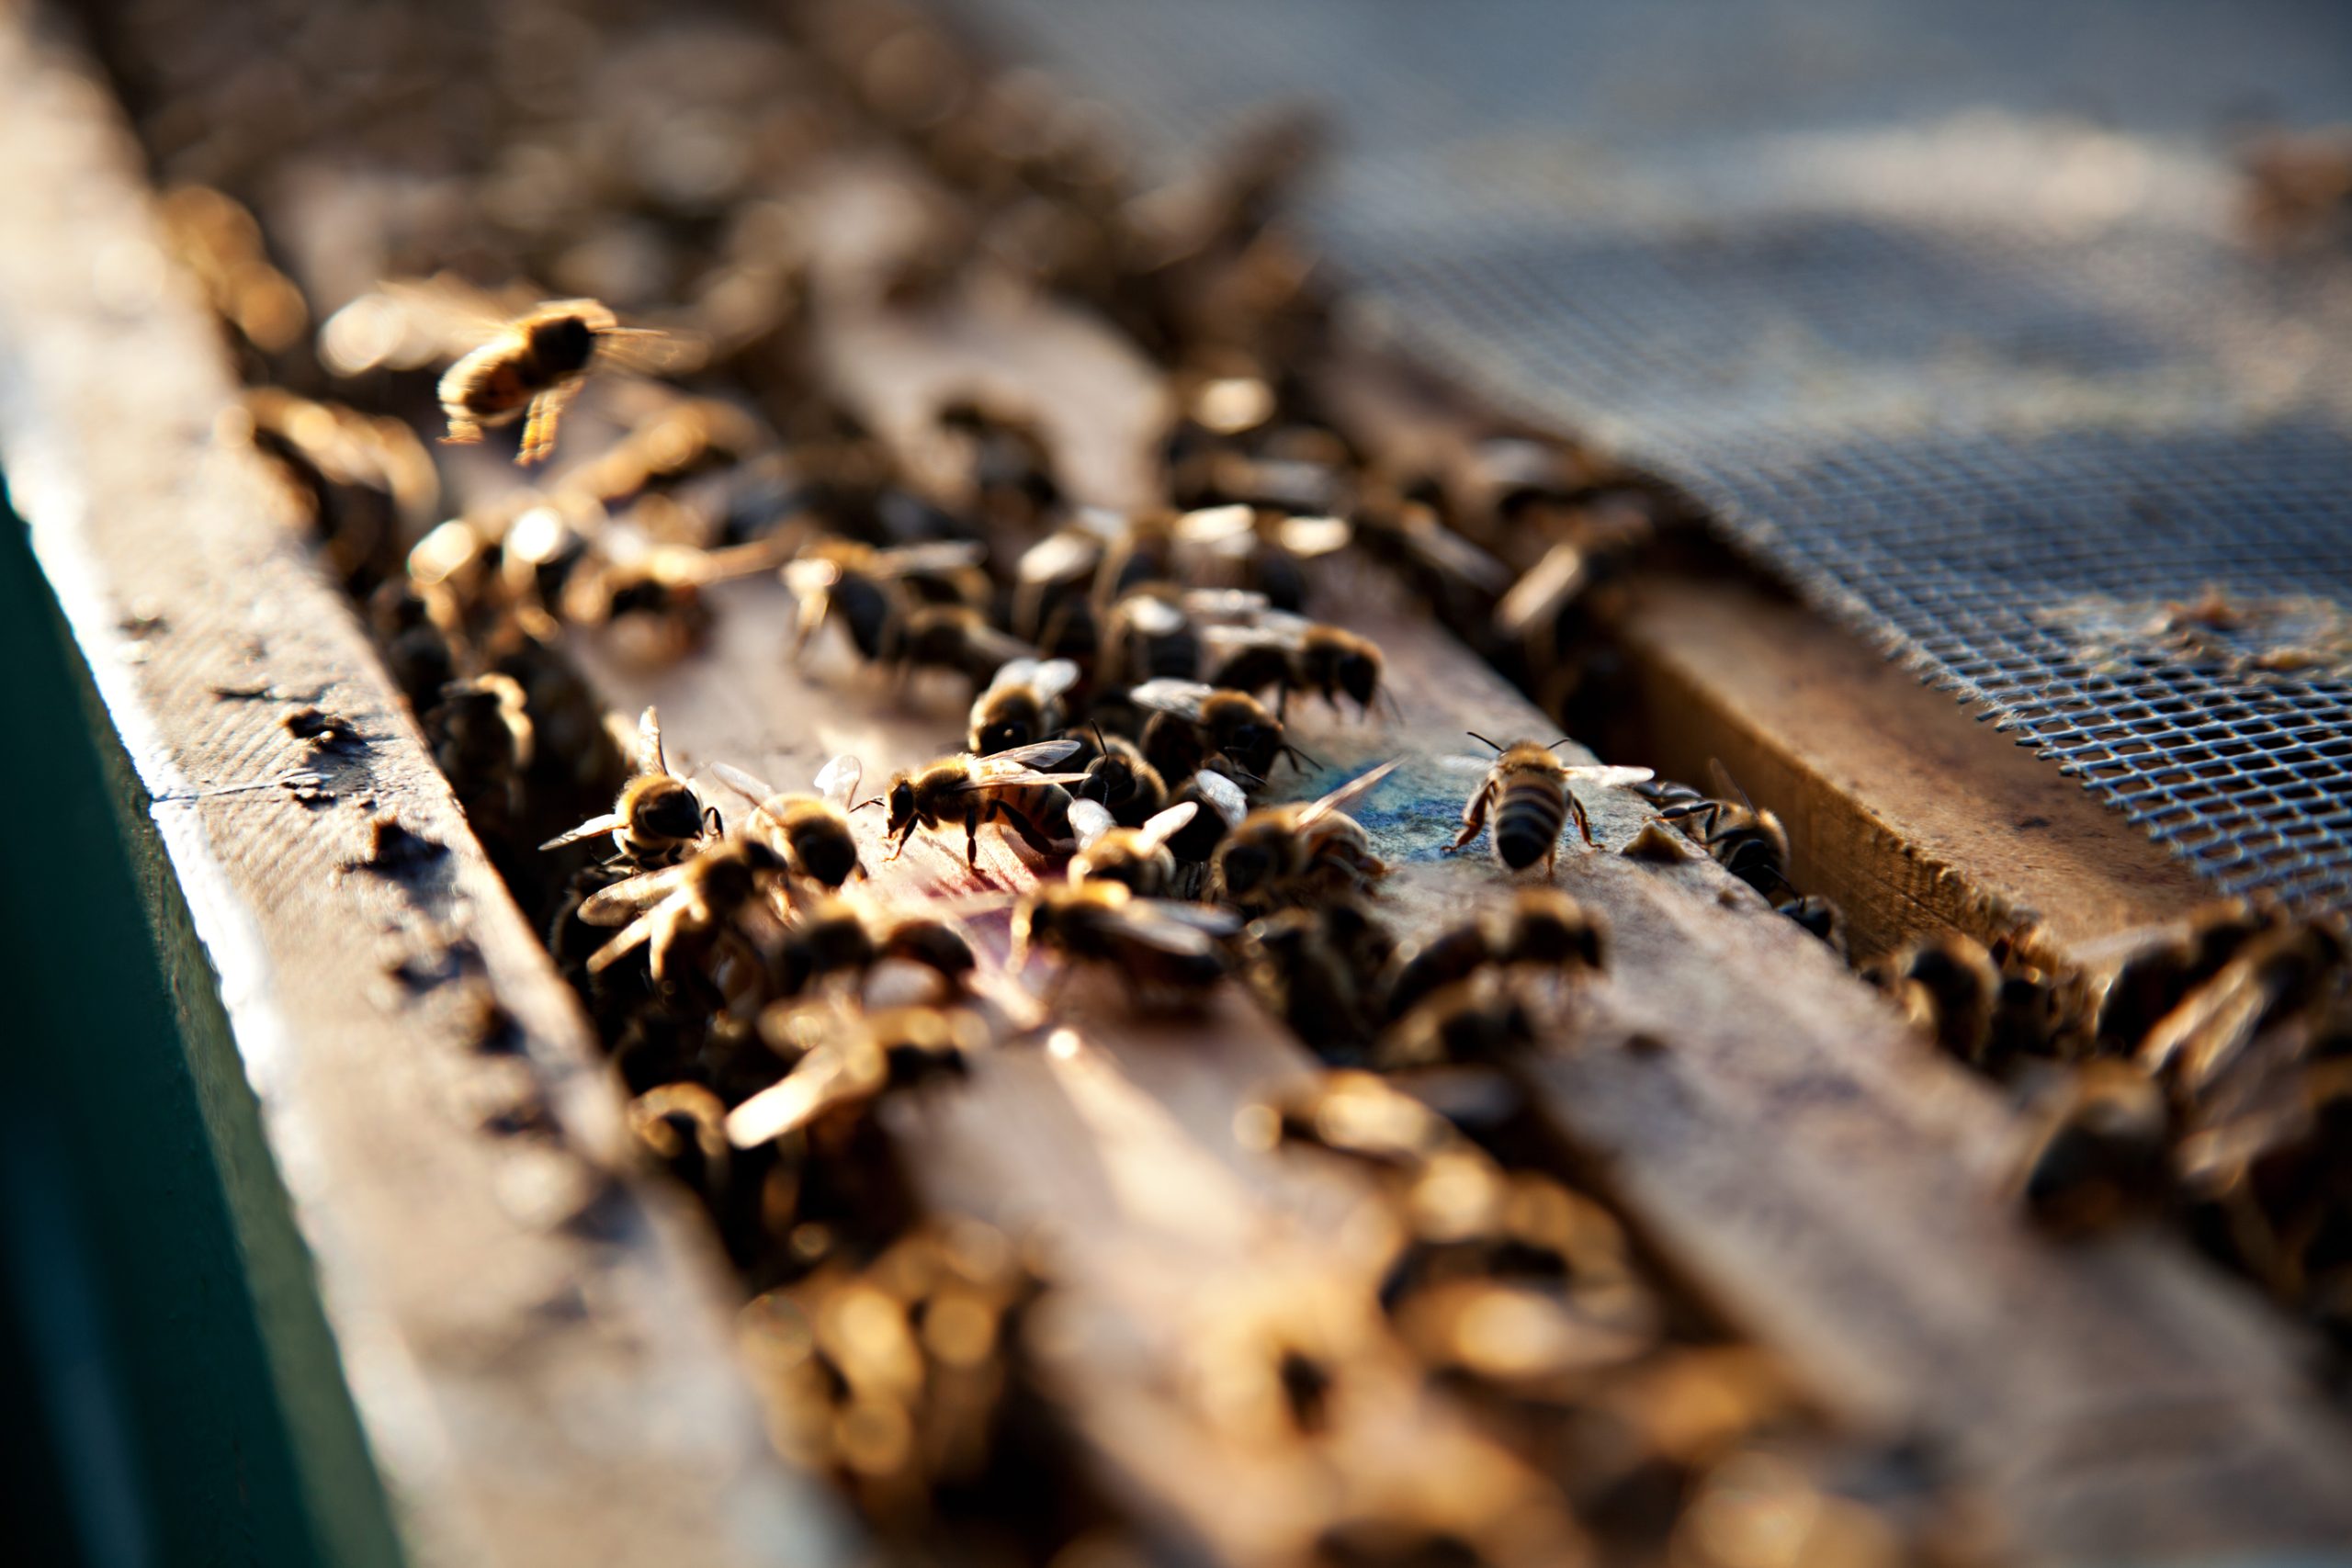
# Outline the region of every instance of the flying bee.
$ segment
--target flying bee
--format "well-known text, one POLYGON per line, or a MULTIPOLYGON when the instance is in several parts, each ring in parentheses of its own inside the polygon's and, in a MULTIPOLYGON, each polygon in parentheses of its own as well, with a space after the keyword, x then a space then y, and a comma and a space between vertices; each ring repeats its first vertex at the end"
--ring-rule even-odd
POLYGON ((1200 638, 1175 590, 1153 584, 1120 596, 1102 618, 1099 639, 1095 684, 1099 690, 1164 679, 1190 681, 1197 674, 1201 660, 1200 638))
POLYGON ((1391 1017, 1399 1017, 1436 990, 1491 967, 1541 966, 1566 973, 1600 973, 1606 963, 1607 924, 1602 918, 1566 895, 1550 888, 1524 888, 1504 908, 1486 911, 1404 953, 1386 990, 1385 1002, 1391 1017))
POLYGON ((1165 897, 1173 889, 1179 868, 1167 841, 1192 820, 1199 807, 1190 801, 1168 807, 1136 829, 1120 828, 1108 809, 1092 800, 1073 800, 1069 818, 1079 849, 1068 865, 1068 879, 1074 885, 1095 879, 1119 882, 1142 897, 1165 897))
POLYGON ((482 430, 526 419, 517 461, 526 465, 542 461, 552 452, 561 415, 592 370, 610 367, 652 374, 689 367, 696 355, 693 344, 657 330, 622 327, 612 310, 594 299, 548 301, 503 325, 496 335, 455 362, 441 378, 437 394, 449 426, 444 441, 463 446, 480 442, 482 430))
POLYGON ((1493 969, 1481 969, 1466 979, 1432 992, 1392 1023, 1375 1043, 1372 1064, 1382 1070, 1437 1066, 1451 1063, 1491 1063, 1505 1060, 1535 1044, 1535 1022, 1520 990, 1493 969))
POLYGON ((1250 813, 1217 846, 1212 861, 1211 882, 1217 900, 1253 909, 1268 910, 1291 906, 1316 906, 1367 892, 1390 868, 1373 853, 1368 834, 1345 810, 1372 793, 1399 764, 1393 760, 1370 770, 1317 800, 1260 808, 1250 813))
POLYGON ((1082 781, 1083 773, 1052 773, 1036 771, 1065 761, 1082 748, 1080 741, 1057 739, 982 758, 963 754, 942 759, 914 772, 895 774, 887 795, 889 815, 887 834, 897 840, 889 860, 899 859, 917 827, 942 833, 960 823, 966 832, 967 865, 977 870, 978 833, 983 822, 1001 822, 1038 852, 1048 852, 1055 842, 1069 839, 1069 795, 1062 786, 1082 781))
POLYGON ((1490 807, 1494 816, 1493 849, 1497 860, 1510 872, 1521 871, 1542 859, 1547 876, 1553 874, 1564 826, 1571 816, 1586 845, 1594 844, 1585 807, 1571 787, 1572 781, 1607 785, 1637 784, 1653 777, 1649 769, 1603 766, 1571 766, 1561 761, 1553 750, 1569 738, 1545 745, 1530 739, 1504 747, 1473 731, 1469 736, 1496 750, 1497 759, 1463 812, 1464 829, 1446 852, 1456 852, 1472 842, 1486 827, 1490 807))
POLYGON ((1169 803, 1167 785, 1157 769, 1146 759, 1140 748, 1124 737, 1103 735, 1098 727, 1094 732, 1098 753, 1087 763, 1081 782, 1071 792, 1074 798, 1100 802, 1121 827, 1139 827, 1169 803))
POLYGON ((1032 950, 1045 949, 1058 954, 1068 970, 1080 965, 1098 964, 1118 970, 1144 1007, 1175 1010, 1193 1003, 1225 976, 1228 961, 1218 942, 1238 931, 1239 920, 1225 913, 1171 900, 1138 897, 1124 883, 1095 881, 1071 886, 1042 886, 1017 904, 1012 926, 1012 966, 1023 967, 1032 950))
POLYGON ((2018 1197, 2038 1224, 2064 1234, 2081 1234, 2104 1228, 2158 1200, 2165 1188, 2169 1117, 2162 1089, 2144 1072, 2128 1063, 2101 1059, 2085 1063, 2044 1102, 2033 1138, 2014 1179, 2018 1197))
POLYGON ((757 778, 726 763, 712 764, 713 774, 756 805, 750 830, 767 836, 794 873, 830 889, 837 889, 852 877, 865 876, 848 813, 874 801, 853 804, 863 769, 855 756, 842 755, 831 759, 814 779, 816 794, 777 793, 757 778))
POLYGON ((800 606, 792 646, 796 660, 824 625, 838 617, 857 654, 870 663, 892 658, 904 637, 907 618, 919 604, 972 604, 975 591, 985 600, 985 573, 978 570, 986 547, 977 542, 952 540, 877 549, 851 539, 825 538, 808 547, 783 567, 783 579, 800 606))
POLYGON ((706 808, 690 785, 669 770, 662 740, 657 710, 649 705, 639 718, 637 772, 622 791, 610 813, 593 818, 539 846, 543 852, 609 832, 619 856, 638 870, 653 870, 677 863, 699 846, 706 836, 716 837, 721 827, 716 808, 706 808))
POLYGON ((1146 754, 1165 778, 1188 777, 1213 753, 1222 753, 1255 779, 1265 780, 1278 758, 1290 757, 1295 766, 1304 754, 1285 741, 1283 724, 1258 699, 1245 692, 1223 690, 1193 681, 1159 678, 1135 687, 1130 697, 1139 706, 1154 712, 1142 742, 1146 754))
POLYGON ((1079 667, 1071 660, 1017 658, 1002 664, 971 706, 967 749, 975 754, 986 755, 1044 740, 1062 727, 1063 697, 1080 680, 1079 667))
POLYGON ((788 869, 785 860, 766 844, 755 839, 735 838, 707 847, 679 864, 639 874, 589 894, 578 908, 579 919, 591 925, 624 928, 587 960, 589 973, 601 973, 640 945, 650 944, 650 967, 656 983, 667 984, 684 977, 687 966, 700 969, 725 951, 756 967, 760 957, 735 925, 767 886, 788 869))

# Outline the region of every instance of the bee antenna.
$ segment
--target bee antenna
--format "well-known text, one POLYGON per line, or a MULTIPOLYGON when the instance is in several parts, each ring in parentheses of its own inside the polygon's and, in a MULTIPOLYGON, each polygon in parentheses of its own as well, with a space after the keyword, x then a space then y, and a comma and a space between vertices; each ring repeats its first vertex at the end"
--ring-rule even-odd
POLYGON ((852 812, 865 809, 870 807, 881 806, 885 804, 883 796, 877 795, 858 803, 848 808, 852 812))
POLYGON ((1574 738, 1570 736, 1565 736, 1548 745, 1545 750, 1554 750, 1562 745, 1569 743, 1574 738))
POLYGON ((1491 749, 1499 754, 1504 749, 1489 739, 1474 731, 1464 731, 1469 738, 1487 745, 1491 749))
POLYGON ((712 836, 720 836, 723 832, 724 823, 722 815, 715 806, 705 807, 703 817, 706 833, 712 836))
POLYGON ((1293 759, 1295 767, 1299 767, 1302 763, 1319 771, 1325 766, 1321 762, 1294 745, 1285 744, 1282 749, 1283 754, 1293 759))

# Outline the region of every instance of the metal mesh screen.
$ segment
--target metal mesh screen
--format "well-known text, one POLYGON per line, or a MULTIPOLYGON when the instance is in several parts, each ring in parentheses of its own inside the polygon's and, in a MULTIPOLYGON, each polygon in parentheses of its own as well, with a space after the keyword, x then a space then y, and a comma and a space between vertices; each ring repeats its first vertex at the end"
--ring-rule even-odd
POLYGON ((2257 249, 2242 235, 2230 131, 2250 117, 2303 125, 2352 117, 2352 6, 2143 0, 2069 6, 1504 0, 959 0, 948 8, 1001 57, 1040 63, 1133 126, 1148 162, 1179 165, 1236 117, 1272 100, 1320 104, 1339 137, 1305 218, 1365 311, 1411 348, 1506 406, 1598 439, 1695 495, 1735 541, 1932 682, 1976 703, 2232 892, 2269 891, 2312 908, 2352 904, 2352 256, 2257 249))

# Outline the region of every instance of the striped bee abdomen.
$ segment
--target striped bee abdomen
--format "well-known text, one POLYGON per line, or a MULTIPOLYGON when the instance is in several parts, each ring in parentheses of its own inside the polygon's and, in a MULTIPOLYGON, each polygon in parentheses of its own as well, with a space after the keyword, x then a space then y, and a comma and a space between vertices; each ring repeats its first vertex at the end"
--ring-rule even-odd
POLYGON ((1506 786, 1498 796, 1494 830, 1497 854, 1510 870, 1522 870, 1549 854, 1557 842, 1568 814, 1564 787, 1549 781, 1530 781, 1506 786))

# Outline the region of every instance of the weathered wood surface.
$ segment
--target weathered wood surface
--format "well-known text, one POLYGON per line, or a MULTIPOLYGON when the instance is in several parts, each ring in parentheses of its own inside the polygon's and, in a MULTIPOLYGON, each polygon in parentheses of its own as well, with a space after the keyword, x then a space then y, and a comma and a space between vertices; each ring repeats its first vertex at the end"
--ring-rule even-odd
POLYGON ((2017 935, 2045 962, 2058 961, 2120 931, 2177 917, 2212 895, 2192 869, 2069 778, 1834 626, 1745 582, 1661 576, 1639 582, 1622 625, 1641 709, 1654 716, 1644 753, 1677 777, 1702 778, 1708 757, 1719 757, 1758 799, 1771 801, 1791 832, 1792 874, 1801 885, 1839 901, 1865 953, 1928 931, 1957 930, 1983 940, 2017 935))
MULTIPOLYGON (((2176 1237, 2145 1232, 2067 1248, 2030 1233, 2000 1194, 2016 1130, 2007 1109, 1986 1087, 1918 1045, 1834 956, 1704 861, 1662 871, 1606 853, 1566 857, 1560 882, 1608 915, 1615 933, 1611 975, 1532 1070, 1549 1116, 1570 1143, 1598 1158, 1634 1224, 1736 1324, 1790 1356, 1827 1405, 1862 1427, 1922 1434, 1956 1455, 2033 1557, 2158 1560, 2352 1540, 2346 1431, 2304 1380, 2301 1339, 2252 1295, 2192 1258, 2176 1237)), ((1280 1266, 1267 1235, 1313 1232, 1325 1201, 1234 1142, 1231 1115, 1302 1064, 1222 1010, 1209 1028, 1147 1031, 1099 1008, 1100 997, 1066 1020, 1082 1042, 1070 1058, 1007 1056, 970 1095, 944 1094, 903 1113, 910 1154, 933 1201, 951 1208, 1046 1224, 1064 1238, 1073 1284, 1135 1365, 1100 1356, 1065 1387, 1084 1426, 1115 1452, 1119 1432, 1151 1421, 1121 1407, 1180 1382, 1170 1294, 1280 1266), (1218 1211, 1252 1191, 1291 1210, 1272 1231, 1218 1211), (1128 1151, 1148 1135, 1158 1151, 1148 1165, 1128 1151)), ((1323 608, 1386 648, 1404 722, 1370 728, 1308 714, 1297 738, 1329 768, 1296 787, 1312 791, 1391 755, 1408 764, 1361 816, 1399 870, 1384 900, 1402 928, 1423 931, 1495 897, 1502 880, 1489 862, 1439 854, 1477 772, 1460 731, 1546 734, 1543 718, 1464 650, 1366 578, 1342 583, 1323 608)), ((805 778, 830 750, 855 750, 880 769, 952 748, 961 704, 876 717, 880 686, 842 662, 812 678, 785 665, 782 604, 763 585, 735 591, 711 664, 616 690, 625 703, 659 697, 684 751, 744 761, 778 780, 805 778)), ((865 348, 858 312, 823 315, 836 386, 877 430, 910 429, 937 383, 865 348)), ((1613 849, 1637 831, 1641 804, 1623 793, 1593 799, 1596 829, 1613 849)), ((1009 330, 987 355, 1016 389, 1038 339, 1009 330)), ((1018 885, 1033 873, 1001 844, 986 864, 992 886, 1018 885)), ((1124 345, 1096 334, 1091 377, 1136 361, 1124 345)), ((966 354, 988 340, 986 321, 968 313, 956 328, 966 354)), ((1238 1515, 1242 1493, 1202 1486, 1238 1515)))
MULTIPOLYGON (((1674 777, 1703 784, 1709 758, 1720 758, 1751 796, 1781 816, 1791 835, 1792 875, 1845 908, 1859 953, 1869 955, 1921 934, 1956 930, 1982 940, 2018 936, 2044 962, 2058 962, 2120 931, 2175 917, 2212 895, 2192 870, 2070 779, 1878 655, 1849 633, 1734 574, 1709 580, 1668 571, 1641 577, 1619 628, 1634 698, 1622 749, 1674 777)), ((1343 428, 1406 469, 1461 478, 1476 471, 1474 446, 1483 427, 1465 403, 1370 350, 1357 349, 1317 384, 1343 428)), ((1494 542, 1517 566, 1531 566, 1545 542, 1532 536, 1494 542)))
MULTIPOLYGON (((390 1490, 410 1561, 506 1564, 621 1562, 824 1563, 853 1554, 831 1496, 776 1464, 729 1355, 717 1252, 673 1193, 630 1170, 616 1097, 579 1010, 481 853, 346 604, 310 565, 302 538, 251 455, 210 440, 215 418, 234 398, 217 332, 164 253, 143 196, 138 152, 79 60, 43 42, 28 6, 0 7, 0 466, 136 773, 140 797, 126 804, 145 853, 158 842, 203 949, 266 1129, 268 1148, 220 1147, 223 1162, 275 1164, 311 1259, 369 1449, 390 1490), (312 754, 281 722, 304 704, 340 713, 367 739, 356 751, 312 754), (329 798, 306 804, 273 781, 297 768, 322 773, 329 798), (375 856, 379 820, 414 836, 375 856)), ((356 1562, 381 1550, 330 1517, 331 1551, 356 1562)), ((334 1374, 279 1348, 279 1380, 334 1374)))

